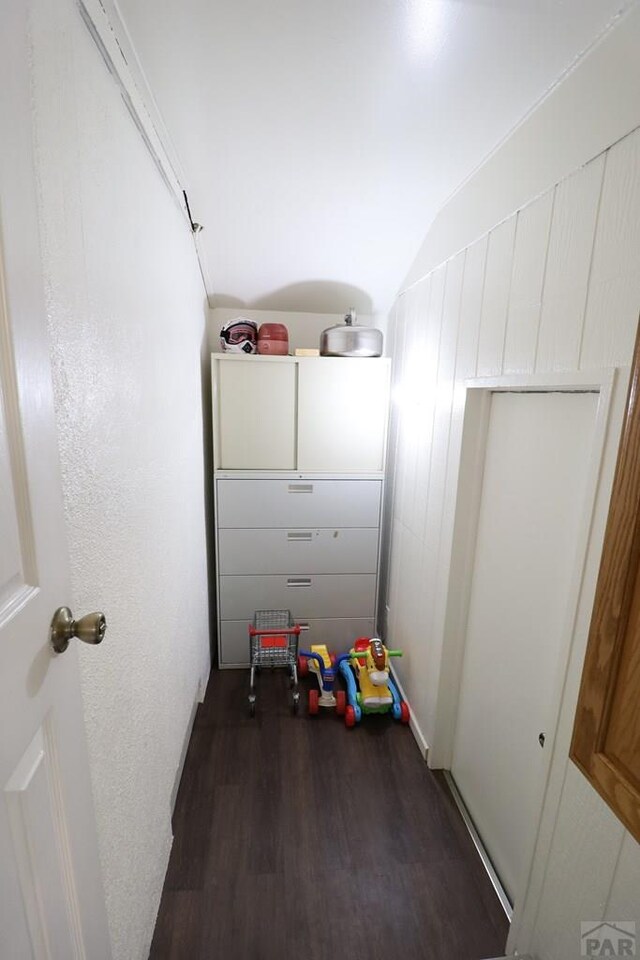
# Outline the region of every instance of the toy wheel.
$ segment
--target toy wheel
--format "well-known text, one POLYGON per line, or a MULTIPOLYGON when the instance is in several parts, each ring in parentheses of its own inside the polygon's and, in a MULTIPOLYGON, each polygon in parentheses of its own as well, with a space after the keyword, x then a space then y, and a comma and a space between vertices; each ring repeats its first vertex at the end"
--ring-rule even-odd
POLYGON ((346 711, 346 694, 344 690, 340 690, 335 693, 336 703, 336 713, 340 716, 344 716, 346 711))
POLYGON ((401 705, 400 721, 405 724, 408 724, 410 721, 410 713, 409 708, 406 702, 402 700, 401 705))
POLYGON ((308 659, 302 656, 298 656, 297 663, 297 669, 299 677, 307 677, 309 670, 308 659))
POLYGON ((355 726, 356 722, 355 710, 351 704, 346 706, 345 715, 345 724, 347 728, 351 728, 355 726))
POLYGON ((310 689, 308 697, 308 711, 310 715, 317 715, 319 711, 319 692, 315 689, 310 689))

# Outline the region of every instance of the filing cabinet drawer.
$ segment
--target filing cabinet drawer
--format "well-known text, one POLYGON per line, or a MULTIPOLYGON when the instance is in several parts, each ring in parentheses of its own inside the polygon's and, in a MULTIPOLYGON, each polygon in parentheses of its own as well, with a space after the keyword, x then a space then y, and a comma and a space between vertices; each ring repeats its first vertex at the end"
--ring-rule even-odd
POLYGON ((364 480, 234 479, 218 479, 217 484, 218 528, 329 527, 378 527, 380 515, 381 481, 364 480))
POLYGON ((296 575, 321 574, 376 573, 378 553, 378 528, 337 528, 317 529, 219 529, 218 534, 218 559, 220 575, 252 574, 289 574, 295 570, 296 575))
POLYGON ((290 609, 294 617, 305 619, 371 617, 375 612, 376 574, 326 575, 295 575, 286 576, 221 576, 220 581, 220 616, 222 620, 251 619, 255 609, 290 609))
MULTIPOLYGON (((299 648, 304 649, 315 643, 325 643, 331 651, 338 653, 348 651, 358 636, 372 636, 374 629, 374 618, 356 619, 316 619, 301 623, 303 629, 300 635, 299 648)), ((230 621, 222 620, 221 625, 220 646, 221 666, 249 666, 248 620, 230 621)))

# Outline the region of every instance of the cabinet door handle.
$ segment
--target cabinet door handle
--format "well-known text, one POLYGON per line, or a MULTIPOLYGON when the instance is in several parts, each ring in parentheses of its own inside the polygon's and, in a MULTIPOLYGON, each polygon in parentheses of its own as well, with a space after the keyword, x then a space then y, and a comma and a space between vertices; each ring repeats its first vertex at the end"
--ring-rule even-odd
POLYGON ((288 493, 313 493, 314 488, 313 484, 301 484, 293 483, 288 485, 288 493))
POLYGON ((308 542, 312 540, 313 536, 312 532, 291 531, 287 533, 287 540, 290 542, 299 542, 304 541, 308 542))
POLYGON ((309 587, 312 585, 312 581, 310 577, 308 578, 288 578, 287 583, 287 587, 309 587))

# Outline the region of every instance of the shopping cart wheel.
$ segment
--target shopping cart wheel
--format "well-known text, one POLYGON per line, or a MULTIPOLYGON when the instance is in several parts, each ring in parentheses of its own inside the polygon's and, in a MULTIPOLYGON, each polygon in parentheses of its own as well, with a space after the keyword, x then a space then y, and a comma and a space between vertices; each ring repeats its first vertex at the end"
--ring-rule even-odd
POLYGON ((249 710, 250 716, 251 718, 255 717, 256 707, 255 700, 250 700, 249 705, 249 710))
POLYGON ((317 715, 319 711, 319 694, 318 690, 310 689, 308 696, 308 711, 310 715, 317 715))
POLYGON ((336 705, 336 711, 337 715, 341 716, 345 716, 346 706, 346 694, 344 690, 340 690, 335 693, 336 705))
POLYGON ((294 714, 298 714, 300 696, 298 692, 293 694, 292 710, 294 714))

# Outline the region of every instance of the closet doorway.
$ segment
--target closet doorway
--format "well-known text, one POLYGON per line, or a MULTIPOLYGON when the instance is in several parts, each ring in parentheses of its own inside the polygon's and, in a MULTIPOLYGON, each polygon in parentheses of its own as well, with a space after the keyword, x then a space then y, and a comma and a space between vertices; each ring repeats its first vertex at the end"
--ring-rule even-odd
POLYGON ((604 431, 603 395, 599 389, 588 386, 580 388, 511 389, 470 391, 482 409, 476 420, 474 476, 466 479, 474 488, 475 508, 468 512, 475 527, 475 545, 468 563, 466 588, 461 595, 467 618, 461 619, 461 661, 455 725, 450 764, 453 781, 511 905, 525 887, 543 801, 568 655, 604 431))

